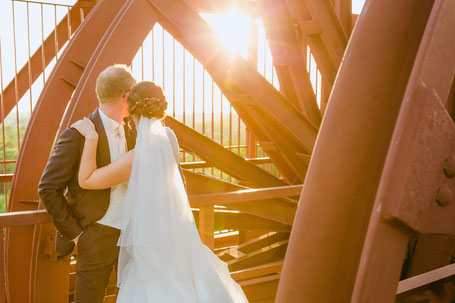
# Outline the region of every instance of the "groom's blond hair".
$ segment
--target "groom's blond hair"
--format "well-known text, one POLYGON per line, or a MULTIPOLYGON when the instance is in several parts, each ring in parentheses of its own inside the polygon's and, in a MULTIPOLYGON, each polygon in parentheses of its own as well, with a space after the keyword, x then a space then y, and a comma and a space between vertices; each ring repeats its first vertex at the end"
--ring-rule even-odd
POLYGON ((124 96, 136 83, 136 81, 133 76, 131 72, 126 65, 120 64, 115 64, 117 65, 110 66, 100 73, 97 79, 96 84, 96 92, 98 99, 100 103, 108 103, 113 101, 120 97, 124 96))

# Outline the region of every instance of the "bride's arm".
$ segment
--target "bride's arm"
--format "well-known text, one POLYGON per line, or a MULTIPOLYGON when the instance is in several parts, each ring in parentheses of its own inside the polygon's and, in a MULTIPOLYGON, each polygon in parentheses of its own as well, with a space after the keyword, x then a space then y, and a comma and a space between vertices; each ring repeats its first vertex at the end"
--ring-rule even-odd
POLYGON ((96 152, 98 140, 98 134, 97 134, 93 124, 90 120, 85 118, 73 124, 72 127, 76 129, 85 137, 85 141, 80 163, 78 178, 79 186, 85 189, 106 189, 129 179, 134 156, 134 150, 130 151, 107 166, 97 169, 96 162, 96 152))

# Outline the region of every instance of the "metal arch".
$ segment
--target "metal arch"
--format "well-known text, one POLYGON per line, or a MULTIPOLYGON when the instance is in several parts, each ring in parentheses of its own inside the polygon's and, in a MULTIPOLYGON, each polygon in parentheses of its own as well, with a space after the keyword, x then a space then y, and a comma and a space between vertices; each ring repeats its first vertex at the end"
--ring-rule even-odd
MULTIPOLYGON (((105 31, 122 5, 122 0, 109 1, 101 0, 87 17, 65 50, 47 82, 38 101, 26 131, 18 158, 18 162, 12 182, 10 202, 8 212, 39 209, 38 196, 36 189, 42 171, 47 161, 61 117, 87 62, 105 31), (36 146, 41 146, 37 151, 36 146)), ((39 230, 34 231, 33 227, 20 227, 9 229, 6 238, 6 259, 9 300, 13 302, 31 302, 39 289, 34 289, 33 284, 35 277, 32 267, 37 257, 38 248, 48 239, 39 238, 39 230), (24 279, 24 274, 29 272, 31 277, 24 279)), ((68 281, 57 276, 47 278, 47 286, 67 285, 68 281), (53 281, 48 280, 53 277, 53 281)), ((55 268, 67 269, 67 261, 54 263, 49 262, 48 270, 55 268)), ((47 295, 60 302, 65 294, 56 294, 49 290, 47 295)), ((45 286, 42 290, 48 290, 45 286)))
MULTIPOLYGON (((237 202, 229 203, 229 208, 235 209, 252 215, 287 225, 292 225, 295 212, 297 207, 296 203, 291 200, 272 198, 265 198, 263 199, 253 200, 246 202, 237 202)), ((218 178, 203 174, 194 172, 187 170, 183 170, 187 182, 188 192, 190 195, 228 192, 228 191, 232 192, 249 189, 250 188, 224 181, 218 178)), ((197 201, 195 207, 200 207, 204 203, 197 204, 197 201)))
MULTIPOLYGON (((368 2, 352 35, 345 59, 339 72, 322 126, 294 224, 277 296, 277 302, 393 302, 411 225, 399 212, 394 212, 386 207, 400 205, 401 191, 382 191, 382 182, 404 189, 396 182, 409 172, 404 165, 409 162, 414 152, 422 149, 410 141, 411 137, 401 123, 401 118, 411 104, 412 92, 421 79, 418 75, 437 78, 429 81, 438 92, 448 92, 452 75, 447 73, 447 64, 453 66, 453 41, 444 41, 448 36, 435 33, 435 15, 445 15, 445 19, 439 20, 440 26, 453 35, 453 1, 397 1, 386 0, 368 2), (442 50, 433 62, 439 74, 418 71, 423 59, 421 53, 429 46, 435 50, 442 50), (341 140, 343 147, 334 148, 333 140, 341 140), (407 146, 399 151, 395 148, 406 142, 407 146), (375 27, 375 39, 371 40, 371 32, 375 27), (331 163, 330 170, 325 169, 327 163, 331 163), (445 7, 447 15, 441 13, 445 7), (394 10, 389 9, 393 4, 394 10)), ((417 104, 414 110, 425 115, 440 115, 433 108, 420 106, 423 100, 435 104, 425 95, 417 104)), ((422 120, 417 118, 407 125, 415 132, 422 120)), ((442 140, 443 144, 452 144, 454 139, 453 134, 442 140)), ((418 222, 431 216, 424 211, 418 222)), ((431 167, 437 170, 443 175, 442 167, 431 167)), ((415 205, 417 201, 406 199, 408 203, 415 205)), ((436 123, 431 125, 435 130, 441 126, 436 123)), ((453 208, 449 208, 447 214, 453 214, 453 208)), ((428 165, 420 161, 419 166, 428 165)))

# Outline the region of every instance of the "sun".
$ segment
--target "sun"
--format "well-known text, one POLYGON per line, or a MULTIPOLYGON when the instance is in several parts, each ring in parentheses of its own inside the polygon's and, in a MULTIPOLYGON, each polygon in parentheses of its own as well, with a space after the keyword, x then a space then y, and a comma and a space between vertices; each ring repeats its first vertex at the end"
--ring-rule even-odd
POLYGON ((201 13, 201 15, 206 21, 213 28, 227 48, 234 53, 238 53, 245 58, 247 57, 249 36, 251 23, 254 22, 251 18, 239 14, 236 9, 232 9, 229 13, 223 14, 215 14, 201 13))

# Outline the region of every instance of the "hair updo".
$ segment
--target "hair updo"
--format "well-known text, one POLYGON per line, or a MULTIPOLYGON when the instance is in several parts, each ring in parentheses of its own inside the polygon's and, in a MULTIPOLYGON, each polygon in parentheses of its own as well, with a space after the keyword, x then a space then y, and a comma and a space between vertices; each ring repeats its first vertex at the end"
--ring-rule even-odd
POLYGON ((144 81, 136 84, 131 90, 127 100, 128 110, 131 115, 142 116, 149 118, 156 117, 154 118, 160 119, 164 117, 166 108, 168 104, 164 95, 161 88, 154 83, 149 81, 144 81))

